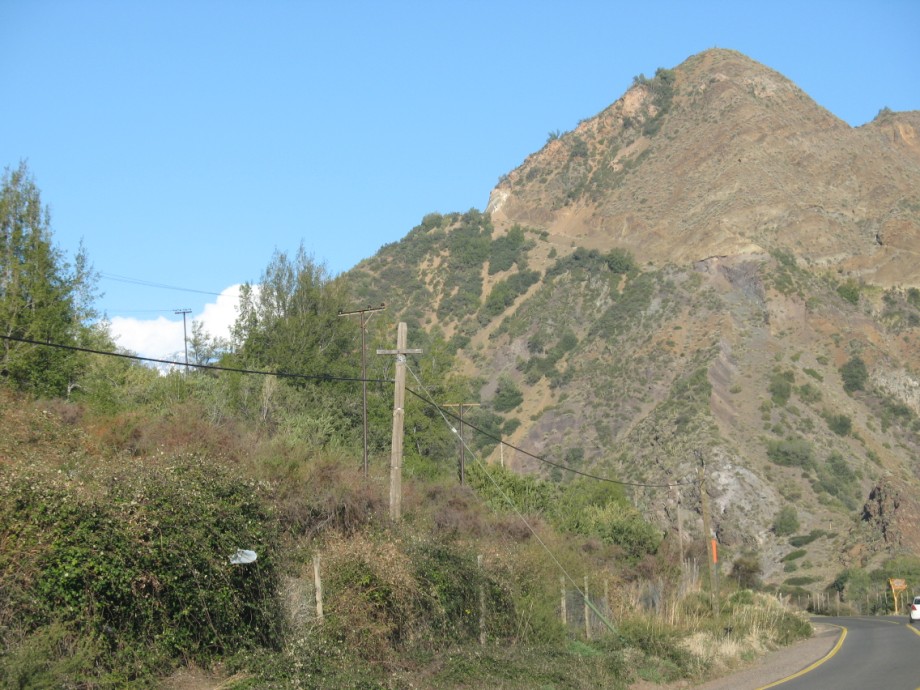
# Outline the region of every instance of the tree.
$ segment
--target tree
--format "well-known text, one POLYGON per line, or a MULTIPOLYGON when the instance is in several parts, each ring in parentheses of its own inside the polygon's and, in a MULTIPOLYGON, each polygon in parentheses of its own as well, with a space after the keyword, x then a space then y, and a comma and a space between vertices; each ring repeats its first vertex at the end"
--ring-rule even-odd
POLYGON ((795 533, 799 526, 797 511, 795 507, 790 505, 785 505, 775 516, 772 528, 776 536, 787 536, 795 533))
POLYGON ((498 386, 493 401, 493 406, 496 411, 502 413, 511 411, 523 402, 523 395, 511 377, 507 375, 502 375, 499 379, 498 386))
POLYGON ((839 369, 843 382, 844 390, 849 393, 864 390, 868 379, 868 370, 863 360, 859 356, 854 356, 843 365, 839 369))
POLYGON ((6 169, 0 183, 0 327, 5 338, 0 346, 0 372, 16 387, 42 395, 61 395, 69 393, 74 387, 85 358, 73 351, 34 345, 11 339, 31 340, 77 346, 88 333, 85 322, 93 316, 92 303, 95 276, 81 247, 72 267, 52 242, 49 211, 42 204, 39 191, 24 162, 15 170, 6 169))
POLYGON ((188 340, 189 356, 189 362, 198 365, 206 365, 211 364, 218 360, 222 354, 229 349, 229 343, 226 339, 219 337, 213 337, 206 331, 203 323, 193 319, 191 336, 188 340))
MULTIPOLYGON (((257 285, 243 284, 240 293, 239 315, 232 332, 234 349, 246 364, 291 373, 314 375, 342 373, 343 354, 352 351, 355 342, 356 326, 351 320, 339 318, 338 314, 348 306, 345 283, 331 279, 325 266, 314 261, 301 246, 293 258, 282 252, 276 252, 257 285)), ((346 371, 349 375, 354 373, 353 368, 346 371)))
POLYGON ((762 583, 761 579, 763 572, 760 556, 756 551, 749 550, 745 550, 736 559, 733 563, 731 573, 731 577, 737 580, 739 587, 746 589, 758 589, 762 583))

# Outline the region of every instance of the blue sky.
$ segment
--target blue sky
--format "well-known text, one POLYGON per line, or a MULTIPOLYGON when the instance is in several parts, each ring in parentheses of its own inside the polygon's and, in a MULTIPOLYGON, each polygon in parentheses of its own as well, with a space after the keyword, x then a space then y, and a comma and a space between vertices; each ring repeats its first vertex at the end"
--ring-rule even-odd
POLYGON ((426 213, 483 209, 496 180, 544 145, 549 131, 570 129, 621 97, 636 75, 675 65, 710 47, 732 48, 786 75, 829 111, 855 127, 872 119, 881 108, 920 110, 920 2, 914 0, 811 2, 515 2, 296 2, 289 0, 178 2, 0 0, 0 63, 5 91, 0 113, 0 168, 26 160, 51 212, 56 242, 71 256, 81 239, 102 280, 99 306, 117 325, 121 345, 157 357, 181 349, 181 307, 216 333, 232 318, 234 298, 215 294, 244 281, 256 282, 276 249, 293 252, 300 243, 336 274, 406 234, 426 213), (201 292, 169 290, 122 279, 194 289, 201 292))

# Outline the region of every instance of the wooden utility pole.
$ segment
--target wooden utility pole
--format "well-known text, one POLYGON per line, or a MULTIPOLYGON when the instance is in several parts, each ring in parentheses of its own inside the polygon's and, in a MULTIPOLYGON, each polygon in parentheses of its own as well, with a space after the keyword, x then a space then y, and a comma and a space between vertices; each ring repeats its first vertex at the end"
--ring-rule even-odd
POLYGON ((363 419, 363 473, 366 478, 368 474, 368 429, 367 406, 367 386, 366 363, 366 325, 369 318, 368 314, 374 312, 383 310, 386 304, 382 303, 377 307, 368 307, 361 309, 347 312, 339 311, 339 316, 347 316, 360 314, 362 343, 361 347, 362 381, 363 419))
POLYGON ((404 408, 406 368, 406 354, 419 354, 423 351, 419 349, 407 349, 407 326, 406 322, 399 322, 397 332, 397 346, 395 350, 377 350, 377 354, 396 355, 394 402, 391 455, 390 508, 391 519, 398 521, 401 517, 401 476, 404 422, 405 413, 404 408))
POLYGON ((183 318, 183 333, 185 360, 184 358, 186 374, 189 372, 188 355, 188 344, 186 326, 186 315, 191 313, 191 309, 185 308, 174 310, 174 314, 181 314, 183 318))
POLYGON ((676 513, 678 532, 678 540, 680 563, 681 572, 683 572, 684 562, 683 532, 681 510, 681 497, 679 489, 676 485, 672 486, 676 505, 676 513))
POLYGON ((716 540, 712 532, 709 499, 706 482, 705 463, 701 452, 697 451, 696 454, 700 462, 698 469, 699 477, 699 485, 704 536, 707 547, 711 601, 713 613, 718 615, 719 609, 719 601, 716 540))
POLYGON ((567 624, 567 616, 566 593, 566 582, 565 577, 560 577, 561 612, 561 621, 564 628, 567 624))
POLYGON ((584 612, 585 632, 587 641, 591 639, 590 612, 589 603, 588 576, 584 575, 584 612))
POLYGON ((322 586, 320 557, 317 553, 313 558, 315 593, 316 613, 318 621, 322 622, 324 619, 322 586))
POLYGON ((452 404, 444 404, 443 407, 458 407, 459 411, 459 429, 458 433, 460 441, 460 455, 459 476, 461 485, 465 485, 465 445, 463 433, 463 411, 464 407, 471 407, 480 406, 480 403, 454 403, 452 404))
POLYGON ((486 603, 482 572, 483 566, 483 554, 477 555, 477 567, 480 580, 479 587, 479 641, 481 646, 485 646, 486 640, 485 620, 486 614, 486 603))

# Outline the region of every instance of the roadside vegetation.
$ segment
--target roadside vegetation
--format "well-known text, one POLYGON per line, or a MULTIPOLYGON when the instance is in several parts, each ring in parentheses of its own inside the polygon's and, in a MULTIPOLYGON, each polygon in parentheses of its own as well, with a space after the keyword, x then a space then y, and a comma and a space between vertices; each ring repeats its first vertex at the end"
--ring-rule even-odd
MULTIPOLYGON (((354 289, 345 277, 335 278, 303 251, 275 253, 256 286, 244 286, 232 340, 221 342, 193 325, 193 367, 156 371, 130 358, 91 353, 117 350, 102 325, 91 325, 92 272, 84 256, 70 264, 55 249, 37 189, 23 166, 3 179, 3 290, 0 296, 5 322, 0 414, 0 686, 23 688, 161 688, 179 670, 209 672, 223 688, 400 687, 625 687, 635 681, 698 680, 742 663, 742 650, 782 645, 810 634, 810 625, 772 596, 753 592, 760 566, 750 557, 743 578, 726 580, 715 608, 700 575, 667 535, 649 522, 620 484, 560 475, 557 480, 521 475, 470 459, 464 485, 458 480, 458 441, 449 416, 430 401, 478 400, 480 385, 456 373, 453 346, 439 329, 413 331, 410 389, 406 400, 402 521, 388 518, 389 435, 392 412, 392 357, 371 357, 368 370, 368 474, 363 473, 359 324, 339 314, 352 305, 354 289), (322 615, 317 606, 317 580, 322 588, 322 615)), ((481 278, 482 258, 492 242, 489 218, 472 212, 455 218, 450 234, 442 217, 426 218, 416 235, 450 238, 452 274, 470 281, 452 286, 454 300, 441 306, 446 316, 475 315, 481 295, 464 289, 481 278)), ((627 279, 618 320, 649 299, 651 288, 626 254, 582 257, 605 265, 612 285, 627 279)), ((486 400, 464 420, 479 429, 507 429, 522 392, 509 376, 491 408, 486 400)), ((526 240, 518 233, 499 246, 498 269, 526 275, 526 240)), ((556 365, 580 343, 575 332, 535 346, 556 365)), ((675 383, 676 392, 692 403, 709 391, 704 375, 696 373, 675 383)), ((392 326, 382 317, 368 325, 368 348, 392 348, 392 326)), ((584 449, 572 448, 566 459, 580 463, 584 449)), ((698 557, 705 547, 687 540, 698 557)))

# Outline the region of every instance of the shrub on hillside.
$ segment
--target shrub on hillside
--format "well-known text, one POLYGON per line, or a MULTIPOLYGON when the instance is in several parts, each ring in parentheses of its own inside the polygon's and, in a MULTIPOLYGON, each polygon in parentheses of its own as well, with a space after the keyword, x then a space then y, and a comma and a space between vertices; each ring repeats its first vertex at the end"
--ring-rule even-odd
POLYGON ((785 536, 793 534, 799 527, 798 517, 796 507, 789 505, 785 505, 775 516, 772 527, 773 531, 776 536, 785 536))
POLYGON ((868 380, 868 370, 863 360, 856 355, 839 368, 843 383, 844 390, 849 393, 864 390, 866 384, 868 380))
POLYGON ((768 442, 767 455, 775 464, 786 466, 796 466, 808 469, 814 466, 813 448, 810 442, 800 436, 781 440, 768 442))
POLYGON ((277 598, 277 529, 255 486, 194 458, 178 458, 165 470, 134 466, 124 473, 115 469, 85 482, 77 467, 62 475, 6 468, 0 475, 0 541, 5 545, 0 555, 0 636, 9 640, 15 626, 19 649, 39 649, 50 634, 72 640, 93 640, 91 648, 77 644, 72 652, 87 660, 82 670, 87 679, 115 674, 125 682, 186 659, 202 661, 249 647, 277 647, 280 643, 280 609, 277 598), (229 559, 240 549, 256 550, 258 558, 254 563, 234 565, 229 559))

